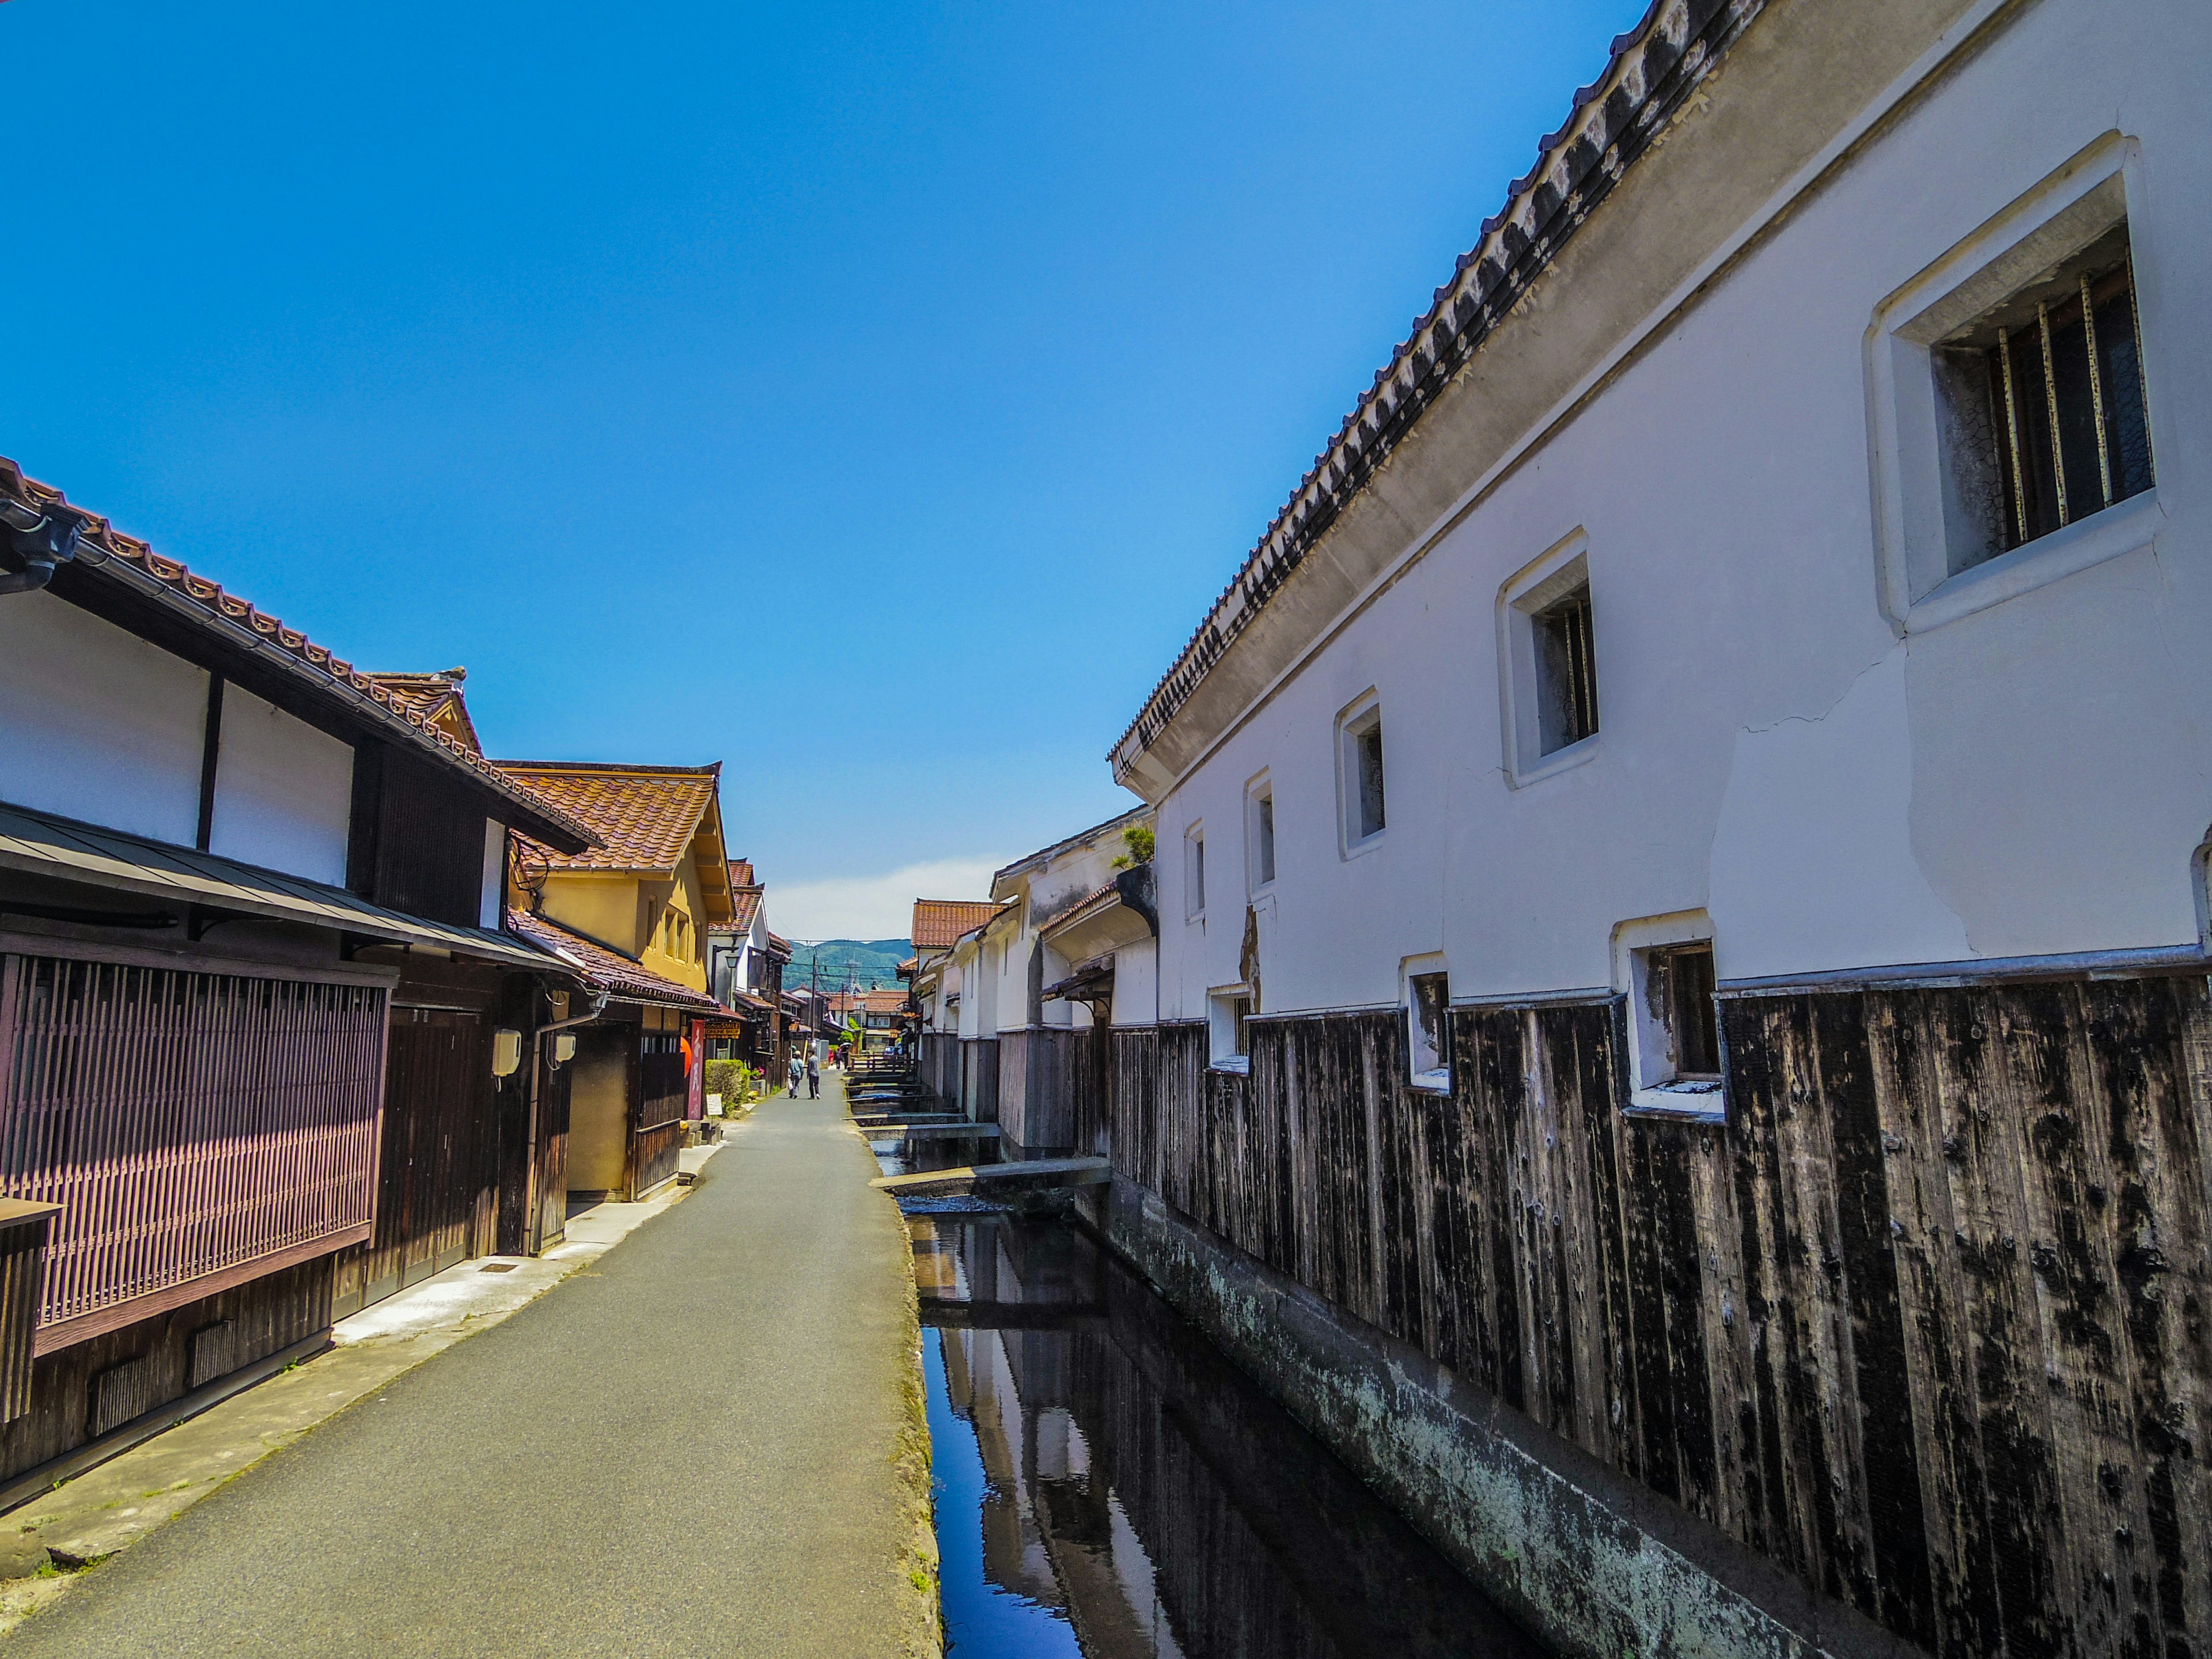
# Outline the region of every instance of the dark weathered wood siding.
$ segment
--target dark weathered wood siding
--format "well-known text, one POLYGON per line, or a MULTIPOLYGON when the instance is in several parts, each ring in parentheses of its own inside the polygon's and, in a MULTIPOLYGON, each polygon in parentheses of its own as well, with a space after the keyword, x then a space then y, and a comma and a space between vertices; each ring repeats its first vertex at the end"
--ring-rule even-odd
POLYGON ((962 1064, 961 1109, 969 1120, 984 1122, 999 1121, 999 1042, 995 1037, 961 1040, 962 1064))
POLYGON ((1067 1028, 1036 1026, 1002 1033, 998 1041, 998 1122, 1011 1145, 1006 1150, 1014 1156, 1068 1152, 1077 1146, 1079 1091, 1088 1050, 1087 1033, 1067 1028))
POLYGON ((1624 1018, 1618 1002, 1455 1012, 1450 1095, 1405 1087, 1402 1018, 1388 1013, 1255 1020, 1249 1079, 1209 1070, 1202 1023, 1114 1034, 1111 1149, 1117 1168, 1242 1249, 1461 1372, 1595 1455, 1933 1653, 2166 1656, 2212 1651, 2212 1011, 2203 977, 1742 997, 1723 1004, 1731 1121, 1725 1127, 1625 1115, 1624 1018))
POLYGON ((238 1369, 319 1334, 331 1324, 331 1260, 325 1257, 306 1261, 39 1358, 34 1363, 29 1411, 0 1428, 0 1479, 15 1476, 75 1450, 94 1437, 95 1380, 110 1376, 109 1408, 119 1408, 125 1393, 142 1411, 168 1404, 212 1377, 194 1375, 195 1346, 201 1347, 204 1364, 210 1350, 204 1334, 221 1327, 224 1371, 238 1369))
POLYGON ((496 1248, 499 1124, 493 1098, 489 1028, 477 1013, 401 1006, 393 1010, 389 1036, 374 1237, 368 1245, 347 1251, 337 1261, 334 1293, 337 1316, 343 1317, 462 1261, 496 1248))

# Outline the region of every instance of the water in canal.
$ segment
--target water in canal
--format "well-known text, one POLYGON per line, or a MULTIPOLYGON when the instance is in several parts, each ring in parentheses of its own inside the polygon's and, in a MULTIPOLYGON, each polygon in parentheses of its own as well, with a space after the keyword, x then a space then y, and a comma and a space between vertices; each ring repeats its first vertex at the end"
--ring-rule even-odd
POLYGON ((1474 1656, 1535 1659, 1540 1650, 1352 1475, 1127 1269, 1072 1224, 972 1212, 908 1215, 922 1308, 945 1615, 956 1659, 1338 1659, 1474 1656))

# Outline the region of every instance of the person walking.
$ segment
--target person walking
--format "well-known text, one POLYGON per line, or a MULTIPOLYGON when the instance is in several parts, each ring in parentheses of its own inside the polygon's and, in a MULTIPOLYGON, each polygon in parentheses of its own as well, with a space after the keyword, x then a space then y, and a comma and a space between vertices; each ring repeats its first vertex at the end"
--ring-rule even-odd
POLYGON ((820 1075, 818 1058, 813 1048, 810 1046, 806 1061, 805 1073, 810 1099, 819 1099, 820 1075))
POLYGON ((798 1055, 794 1054, 789 1057, 787 1068, 787 1097, 797 1098, 802 1074, 801 1063, 798 1055))

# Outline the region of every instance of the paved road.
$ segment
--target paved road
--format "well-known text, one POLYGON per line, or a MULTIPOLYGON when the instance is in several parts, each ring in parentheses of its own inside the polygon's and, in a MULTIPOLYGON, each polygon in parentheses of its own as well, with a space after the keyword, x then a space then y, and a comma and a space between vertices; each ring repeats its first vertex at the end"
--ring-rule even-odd
POLYGON ((909 1579, 915 1516, 895 1461, 908 1419, 905 1235, 890 1202, 866 1185, 876 1165, 848 1127, 841 1090, 827 1077, 823 1100, 767 1102, 712 1160, 686 1200, 529 1308, 401 1377, 92 1574, 0 1648, 10 1656, 811 1656, 848 1659, 904 1654, 921 1603, 909 1579))

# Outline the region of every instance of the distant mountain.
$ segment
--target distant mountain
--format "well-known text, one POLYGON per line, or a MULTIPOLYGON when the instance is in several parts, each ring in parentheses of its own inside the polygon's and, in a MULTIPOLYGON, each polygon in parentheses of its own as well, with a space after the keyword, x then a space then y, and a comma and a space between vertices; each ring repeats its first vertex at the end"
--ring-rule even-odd
POLYGON ((825 993, 845 988, 873 989, 897 985, 896 965, 915 954, 911 942, 903 939, 869 940, 833 939, 811 946, 794 943, 793 962, 785 969, 783 984, 787 990, 808 987, 818 960, 821 988, 825 993))

